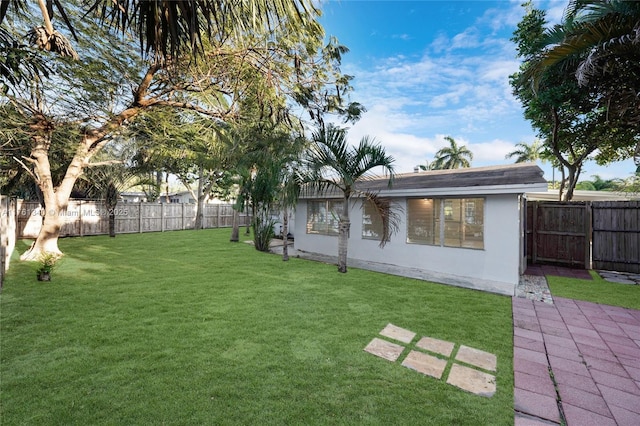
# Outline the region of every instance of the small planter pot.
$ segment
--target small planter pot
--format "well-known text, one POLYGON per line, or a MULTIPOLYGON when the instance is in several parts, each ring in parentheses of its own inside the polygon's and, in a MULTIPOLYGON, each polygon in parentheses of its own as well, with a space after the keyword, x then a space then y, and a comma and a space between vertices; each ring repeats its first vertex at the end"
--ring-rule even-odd
POLYGON ((37 280, 40 281, 51 281, 51 276, 50 272, 44 271, 38 271, 37 274, 37 280))

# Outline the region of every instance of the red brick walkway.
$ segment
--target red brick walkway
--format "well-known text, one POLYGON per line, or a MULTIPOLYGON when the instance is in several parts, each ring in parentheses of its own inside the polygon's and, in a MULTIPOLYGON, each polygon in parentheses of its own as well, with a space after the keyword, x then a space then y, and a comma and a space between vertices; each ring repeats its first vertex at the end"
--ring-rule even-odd
POLYGON ((515 398, 515 426, 559 424, 564 421, 569 426, 640 425, 640 311, 554 297, 554 305, 513 297, 515 398))

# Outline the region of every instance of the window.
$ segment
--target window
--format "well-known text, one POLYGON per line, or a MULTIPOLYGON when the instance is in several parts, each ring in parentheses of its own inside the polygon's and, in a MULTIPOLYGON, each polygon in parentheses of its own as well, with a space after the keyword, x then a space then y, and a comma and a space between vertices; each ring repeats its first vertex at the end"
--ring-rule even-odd
POLYGON ((343 204, 342 200, 309 200, 307 204, 307 234, 338 235, 338 229, 339 217, 343 204))
POLYGON ((439 245, 439 220, 436 216, 441 210, 434 208, 435 199, 407 199, 407 222, 408 226, 407 233, 407 242, 412 243, 439 245))
MULTIPOLYGON (((382 217, 374 204, 370 201, 364 201, 362 210, 363 212, 362 225, 362 239, 374 239, 379 241, 386 233, 388 239, 388 222, 383 221, 382 217), (387 231, 385 232, 385 226, 387 231)), ((382 213, 388 216, 389 210, 389 206, 388 202, 384 201, 382 207, 385 211, 382 213)))
POLYGON ((421 244, 480 249, 484 249, 484 198, 456 199, 452 198, 444 199, 432 198, 434 199, 407 199, 407 242, 421 244))

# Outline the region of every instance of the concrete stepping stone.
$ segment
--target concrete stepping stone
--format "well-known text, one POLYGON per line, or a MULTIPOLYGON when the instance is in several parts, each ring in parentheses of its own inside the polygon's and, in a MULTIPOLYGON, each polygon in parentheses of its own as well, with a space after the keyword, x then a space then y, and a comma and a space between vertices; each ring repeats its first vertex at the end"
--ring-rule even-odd
POLYGON ((377 338, 375 338, 363 349, 367 352, 392 362, 396 361, 404 350, 405 349, 403 346, 377 338))
POLYGON ((490 353, 462 345, 461 345, 455 358, 456 360, 490 371, 496 371, 497 360, 495 355, 490 353))
POLYGON ((447 381, 447 383, 469 392, 473 393, 480 396, 491 397, 495 394, 496 388, 496 381, 495 376, 467 367, 454 363, 449 374, 447 381))
POLYGON ((428 337, 423 337, 416 343, 416 347, 432 352, 443 355, 449 357, 452 352, 454 347, 454 343, 428 337))
POLYGON ((389 323, 379 334, 383 336, 388 337, 401 342, 406 343, 410 343, 416 335, 414 332, 401 328, 389 323))
POLYGON ((402 363, 402 365, 425 375, 440 379, 447 365, 447 361, 421 352, 411 351, 402 363))

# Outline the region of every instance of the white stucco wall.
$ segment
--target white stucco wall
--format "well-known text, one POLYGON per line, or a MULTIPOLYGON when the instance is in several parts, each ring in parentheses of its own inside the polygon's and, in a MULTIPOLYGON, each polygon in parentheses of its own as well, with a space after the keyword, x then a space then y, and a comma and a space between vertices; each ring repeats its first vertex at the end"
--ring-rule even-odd
MULTIPOLYGON (((518 194, 506 194, 488 195, 474 194, 473 197, 485 197, 484 234, 484 249, 454 248, 407 243, 406 206, 406 198, 394 200, 403 208, 403 217, 398 233, 394 234, 384 248, 379 248, 379 241, 362 239, 362 219, 361 200, 353 200, 350 215, 351 227, 348 249, 348 265, 383 271, 438 282, 489 291, 513 296, 519 279, 520 257, 520 220, 518 194)), ((337 256, 338 237, 310 234, 306 234, 307 212, 307 201, 302 199, 296 209, 295 228, 295 247, 297 251, 333 256, 337 256)))

